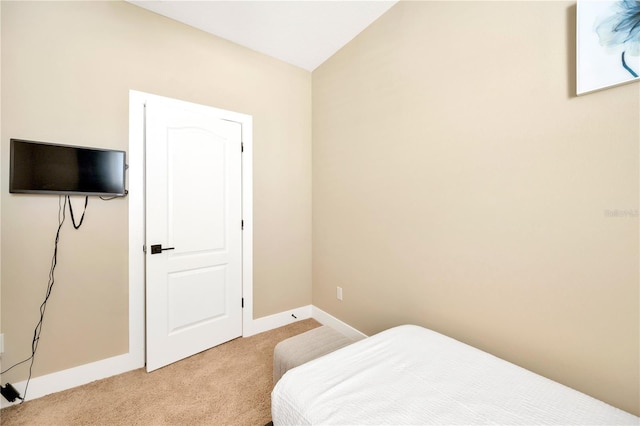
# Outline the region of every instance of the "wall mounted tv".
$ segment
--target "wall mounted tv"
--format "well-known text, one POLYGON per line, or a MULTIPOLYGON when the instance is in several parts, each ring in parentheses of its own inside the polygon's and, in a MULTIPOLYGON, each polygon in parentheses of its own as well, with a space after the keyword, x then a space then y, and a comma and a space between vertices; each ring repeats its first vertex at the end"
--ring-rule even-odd
POLYGON ((101 149, 39 142, 16 139, 10 139, 10 193, 81 195, 114 196, 126 196, 125 181, 126 160, 124 151, 101 149))

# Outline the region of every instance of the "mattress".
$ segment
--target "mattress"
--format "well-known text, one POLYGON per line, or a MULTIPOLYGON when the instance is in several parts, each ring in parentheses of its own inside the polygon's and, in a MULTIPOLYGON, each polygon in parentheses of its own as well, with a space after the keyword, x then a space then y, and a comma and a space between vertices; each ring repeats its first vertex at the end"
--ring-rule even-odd
POLYGON ((274 425, 407 425, 411 424, 434 425, 506 424, 513 425, 640 425, 639 418, 596 399, 436 332, 415 325, 404 325, 384 331, 290 370, 279 381, 272 391, 272 416, 274 425))

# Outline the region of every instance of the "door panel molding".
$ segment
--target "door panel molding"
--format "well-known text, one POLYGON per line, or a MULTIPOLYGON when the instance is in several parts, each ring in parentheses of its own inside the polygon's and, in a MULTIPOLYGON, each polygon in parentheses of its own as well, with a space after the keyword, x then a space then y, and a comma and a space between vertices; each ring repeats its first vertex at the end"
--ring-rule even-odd
POLYGON ((175 247, 172 251, 164 253, 146 252, 146 370, 151 371, 238 337, 242 336, 242 231, 240 225, 242 218, 242 170, 241 127, 239 123, 219 118, 218 110, 202 105, 190 105, 170 100, 148 99, 145 107, 146 213, 146 236, 147 246, 160 243, 175 247), (186 253, 210 248, 226 248, 215 256, 191 256, 186 253), (221 273, 212 275, 209 267, 225 266, 221 273), (199 273, 193 273, 194 266, 198 267, 199 273))

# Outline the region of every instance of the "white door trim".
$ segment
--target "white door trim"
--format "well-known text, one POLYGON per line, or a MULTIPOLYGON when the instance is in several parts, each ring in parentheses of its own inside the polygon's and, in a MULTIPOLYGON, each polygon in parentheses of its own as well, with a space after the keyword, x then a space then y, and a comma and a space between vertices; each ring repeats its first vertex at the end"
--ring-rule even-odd
MULTIPOLYGON (((138 91, 130 90, 129 97, 129 137, 128 168, 129 206, 129 352, 143 367, 145 358, 145 262, 143 248, 145 242, 144 225, 145 212, 144 207, 144 104, 149 99, 167 100, 168 98, 138 91)), ((252 117, 249 115, 213 108, 219 112, 221 119, 239 122, 242 126, 242 140, 244 148, 242 167, 242 204, 244 227, 242 238, 243 251, 242 268, 242 288, 244 301, 243 318, 243 336, 253 335, 253 232, 252 117)), ((185 101, 171 100, 177 104, 185 101)))

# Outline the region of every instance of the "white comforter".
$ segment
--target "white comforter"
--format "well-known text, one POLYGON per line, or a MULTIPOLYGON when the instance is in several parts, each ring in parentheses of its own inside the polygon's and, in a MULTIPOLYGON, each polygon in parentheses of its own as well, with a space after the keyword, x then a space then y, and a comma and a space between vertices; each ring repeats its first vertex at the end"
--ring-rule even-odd
POLYGON ((406 325, 385 331, 288 371, 279 381, 272 392, 272 416, 274 425, 428 425, 493 424, 516 425, 575 425, 640 425, 639 418, 586 395, 467 345, 422 327, 406 325))

